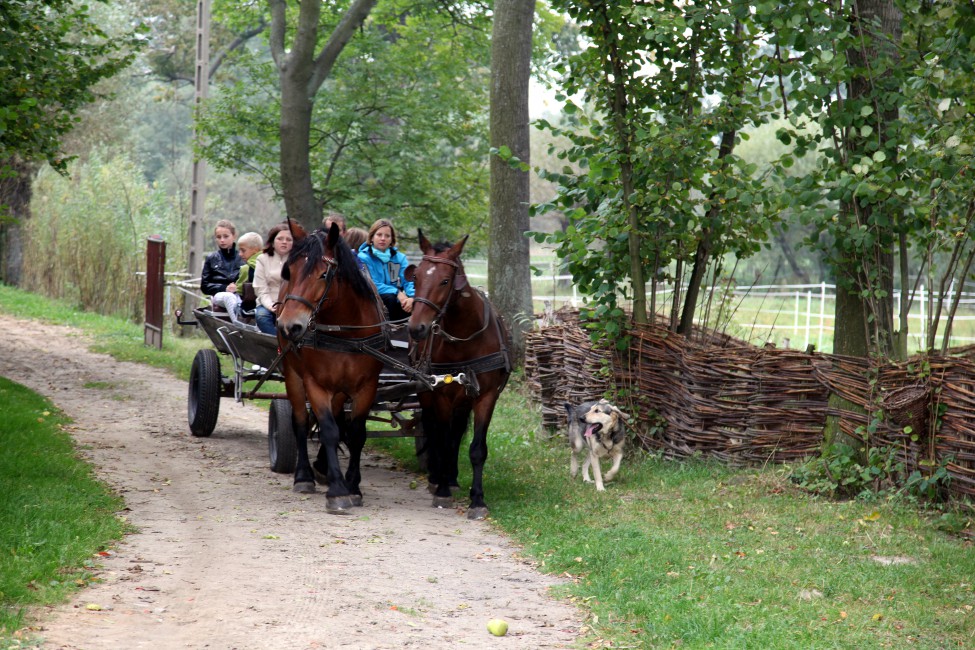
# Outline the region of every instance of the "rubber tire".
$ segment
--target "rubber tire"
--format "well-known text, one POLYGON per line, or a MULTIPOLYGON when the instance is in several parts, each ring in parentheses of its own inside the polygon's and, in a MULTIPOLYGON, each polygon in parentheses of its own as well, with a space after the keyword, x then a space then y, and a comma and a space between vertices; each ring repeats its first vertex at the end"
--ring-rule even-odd
POLYGON ((268 447, 271 471, 278 473, 294 473, 297 461, 297 447, 294 434, 292 418, 292 407, 288 399, 273 399, 270 405, 268 423, 268 447))
POLYGON ((192 365, 189 383, 188 404, 188 421, 190 430, 193 436, 200 437, 209 437, 215 429, 219 413, 221 385, 220 360, 214 349, 201 349, 196 354, 192 365))

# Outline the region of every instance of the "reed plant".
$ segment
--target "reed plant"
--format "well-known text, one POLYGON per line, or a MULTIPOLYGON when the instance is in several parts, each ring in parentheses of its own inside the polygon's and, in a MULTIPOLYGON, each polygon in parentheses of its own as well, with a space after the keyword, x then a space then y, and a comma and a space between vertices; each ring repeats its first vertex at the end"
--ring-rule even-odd
POLYGON ((105 159, 96 152, 88 161, 74 165, 69 177, 47 169, 41 172, 35 186, 31 220, 26 225, 22 287, 51 297, 64 300, 85 310, 127 318, 137 322, 141 320, 144 306, 145 264, 146 239, 151 235, 160 235, 170 243, 168 254, 171 259, 184 260, 181 242, 184 238, 179 215, 163 192, 150 186, 132 161, 120 156, 105 159))

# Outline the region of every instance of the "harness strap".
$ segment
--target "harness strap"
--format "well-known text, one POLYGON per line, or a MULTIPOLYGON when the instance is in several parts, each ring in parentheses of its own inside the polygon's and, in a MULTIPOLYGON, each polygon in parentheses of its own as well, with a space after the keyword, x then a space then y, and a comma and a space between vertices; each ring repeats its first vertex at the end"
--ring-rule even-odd
POLYGON ((298 347, 307 347, 313 349, 345 353, 366 354, 407 375, 412 379, 420 382, 428 390, 433 390, 435 380, 427 374, 383 352, 389 347, 388 332, 385 328, 383 332, 368 337, 344 338, 330 335, 318 328, 306 334, 299 343, 298 347))

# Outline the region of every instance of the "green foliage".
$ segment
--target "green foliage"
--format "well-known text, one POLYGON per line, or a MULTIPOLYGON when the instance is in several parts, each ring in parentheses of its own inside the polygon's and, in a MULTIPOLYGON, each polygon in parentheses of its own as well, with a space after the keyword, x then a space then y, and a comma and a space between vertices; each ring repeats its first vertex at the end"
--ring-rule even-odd
MULTIPOLYGON (((315 101, 310 159, 316 196, 321 206, 348 214, 352 225, 368 225, 378 217, 395 217, 399 231, 408 239, 419 225, 431 233, 470 232, 481 245, 487 238, 487 112, 490 50, 488 16, 472 12, 463 23, 454 22, 450 15, 428 5, 388 2, 374 8, 366 27, 350 41, 315 101)), ((279 149, 280 96, 276 69, 263 49, 243 52, 235 62, 238 77, 234 84, 217 89, 202 116, 201 127, 207 141, 202 153, 220 168, 259 173, 276 191, 281 192, 279 149)))
POLYGON ((185 255, 183 248, 184 234, 179 215, 162 191, 148 186, 133 163, 121 156, 105 161, 97 153, 86 162, 77 166, 70 178, 42 170, 37 183, 24 254, 23 287, 52 297, 66 299, 84 309, 140 321, 144 305, 145 270, 146 239, 150 235, 161 235, 169 243, 166 256, 180 264, 185 255))
POLYGON ((5 0, 0 5, 0 162, 16 156, 26 160, 44 160, 63 172, 67 163, 61 151, 61 139, 73 127, 77 110, 96 97, 93 87, 101 80, 116 74, 128 65, 138 44, 137 33, 109 37, 93 19, 88 5, 65 0, 5 0))
POLYGON ((95 479, 90 467, 79 458, 69 435, 62 428, 66 421, 49 402, 22 386, 0 376, 0 401, 5 407, 0 422, 0 434, 4 447, 0 457, 0 566, 0 640, 24 626, 26 610, 31 607, 60 603, 69 594, 93 581, 93 558, 97 552, 122 537, 126 525, 114 514, 122 508, 121 500, 95 479))
POLYGON ((770 189, 754 165, 735 155, 735 147, 748 136, 744 129, 766 121, 777 99, 766 88, 756 85, 762 61, 757 55, 761 37, 749 12, 723 2, 648 6, 637 3, 593 3, 555 2, 577 21, 590 46, 560 63, 567 98, 583 92, 592 106, 582 106, 570 99, 566 102, 567 124, 560 126, 541 120, 538 126, 573 142, 558 154, 567 164, 560 171, 542 170, 539 175, 559 185, 557 198, 534 208, 535 215, 562 209, 570 223, 565 232, 536 239, 554 242, 582 291, 590 294, 602 318, 614 313, 621 299, 632 301, 639 290, 630 243, 636 238, 642 275, 657 280, 675 280, 673 262, 692 263, 700 249, 704 251, 703 263, 722 259, 729 252, 740 259, 753 255, 771 228, 770 189))

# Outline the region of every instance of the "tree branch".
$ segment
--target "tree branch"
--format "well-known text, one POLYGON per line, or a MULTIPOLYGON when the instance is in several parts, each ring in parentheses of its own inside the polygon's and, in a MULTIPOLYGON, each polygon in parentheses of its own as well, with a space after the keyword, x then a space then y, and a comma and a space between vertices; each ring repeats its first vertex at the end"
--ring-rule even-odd
POLYGON ((308 90, 311 95, 315 94, 330 73, 339 55, 354 33, 365 21, 373 7, 377 4, 377 0, 355 0, 334 30, 320 53, 314 60, 312 76, 310 80, 308 90))

